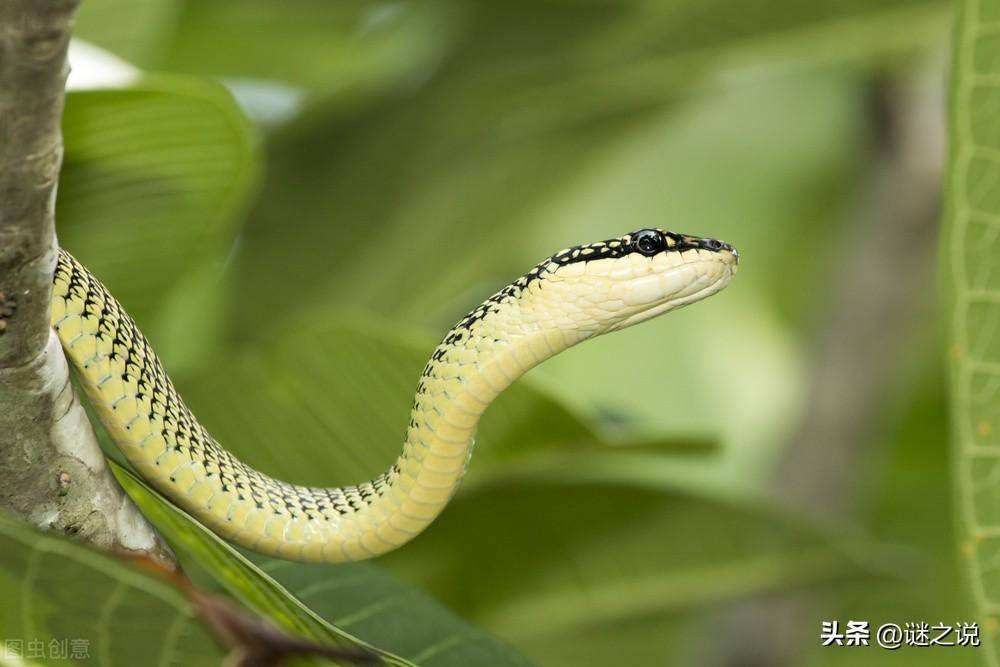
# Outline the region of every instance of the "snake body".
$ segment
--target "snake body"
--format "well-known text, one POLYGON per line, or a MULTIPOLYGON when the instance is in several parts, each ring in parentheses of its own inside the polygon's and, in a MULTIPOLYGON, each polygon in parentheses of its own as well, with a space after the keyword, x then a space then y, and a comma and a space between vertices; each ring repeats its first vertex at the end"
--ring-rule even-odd
POLYGON ((54 280, 51 321, 87 395, 109 435, 142 477, 220 536, 264 554, 308 562, 345 562, 373 557, 405 544, 437 517, 456 490, 471 454, 477 421, 496 396, 527 370, 584 339, 631 325, 720 291, 735 273, 739 255, 723 242, 651 229, 558 252, 482 303, 453 327, 432 354, 419 380, 401 455, 387 471, 372 480, 348 487, 316 488, 284 483, 246 465, 216 442, 185 405, 152 348, 124 308, 88 270, 67 252, 60 250, 54 280))

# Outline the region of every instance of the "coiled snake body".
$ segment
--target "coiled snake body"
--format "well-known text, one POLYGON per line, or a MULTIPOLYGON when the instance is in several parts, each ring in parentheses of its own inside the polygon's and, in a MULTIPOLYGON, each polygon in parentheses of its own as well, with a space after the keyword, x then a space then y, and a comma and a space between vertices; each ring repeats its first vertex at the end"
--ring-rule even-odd
POLYGON ((372 480, 349 487, 312 488, 279 481, 245 465, 216 442, 183 403, 148 341, 109 291, 78 261, 60 249, 54 284, 51 321, 90 401, 114 442, 147 481, 222 537, 265 554, 310 562, 340 562, 371 558, 400 546, 424 529, 442 510, 458 486, 471 453, 475 429, 481 414, 500 392, 530 368, 586 338, 626 327, 722 290, 735 273, 739 257, 733 247, 718 241, 651 229, 556 253, 476 308, 451 329, 433 353, 419 381, 401 456, 386 472, 372 480))

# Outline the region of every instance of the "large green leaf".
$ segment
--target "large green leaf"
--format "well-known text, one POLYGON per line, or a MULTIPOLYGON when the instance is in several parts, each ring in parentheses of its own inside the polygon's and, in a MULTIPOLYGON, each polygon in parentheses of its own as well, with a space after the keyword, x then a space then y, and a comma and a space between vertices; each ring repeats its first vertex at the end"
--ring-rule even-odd
POLYGON ((414 663, 427 667, 512 665, 526 667, 532 663, 516 651, 469 624, 416 588, 402 583, 379 567, 369 563, 358 563, 339 565, 304 565, 284 561, 263 559, 251 554, 251 558, 260 563, 261 568, 324 618, 355 635, 408 658, 414 663))
POLYGON ((63 123, 66 151, 58 198, 59 235, 63 245, 89 266, 142 322, 163 301, 170 288, 205 261, 224 257, 235 235, 237 215, 242 212, 256 168, 252 133, 227 92, 216 84, 180 77, 148 77, 129 89, 74 92, 68 95, 63 123))
POLYGON ((448 612, 430 598, 391 579, 369 564, 338 566, 311 566, 256 557, 260 568, 127 471, 115 465, 115 471, 126 490, 176 550, 183 563, 204 573, 252 610, 300 636, 320 643, 373 650, 377 646, 385 664, 441 666, 460 665, 530 665, 519 654, 448 612))
POLYGON ((50 534, 42 533, 0 514, 0 600, 0 649, 10 664, 21 664, 11 656, 16 649, 34 664, 66 664, 71 658, 74 664, 129 667, 139 664, 217 666, 225 655, 198 618, 196 610, 181 592, 160 578, 129 563, 50 534))
MULTIPOLYGON (((306 639, 338 646, 374 649, 319 617, 227 544, 147 486, 137 476, 114 464, 114 471, 122 485, 148 518, 178 551, 182 564, 192 564, 203 570, 223 587, 253 611, 272 620, 281 627, 306 639)), ((391 664, 405 665, 410 663, 385 653, 382 657, 391 664)))
POLYGON ((975 599, 985 628, 986 657, 990 665, 1000 665, 1000 646, 995 635, 1000 608, 1000 579, 996 565, 1000 554, 1000 345, 1000 122, 997 112, 1000 94, 1000 3, 995 0, 967 0, 961 3, 953 61, 950 130, 951 148, 949 172, 946 250, 950 270, 951 332, 952 402, 955 432, 956 481, 960 500, 960 536, 975 599))
POLYGON ((614 451, 590 456, 561 456, 499 475, 456 498, 430 531, 380 561, 411 582, 418 584, 459 612, 522 649, 543 664, 566 664, 569 656, 581 657, 580 644, 620 658, 621 664, 640 664, 658 654, 662 664, 681 664, 685 647, 674 640, 677 621, 711 604, 783 590, 870 575, 877 560, 847 536, 837 536, 841 543, 776 511, 726 497, 724 490, 701 487, 679 474, 664 456, 614 451), (619 643, 615 634, 626 630, 629 641, 619 643))

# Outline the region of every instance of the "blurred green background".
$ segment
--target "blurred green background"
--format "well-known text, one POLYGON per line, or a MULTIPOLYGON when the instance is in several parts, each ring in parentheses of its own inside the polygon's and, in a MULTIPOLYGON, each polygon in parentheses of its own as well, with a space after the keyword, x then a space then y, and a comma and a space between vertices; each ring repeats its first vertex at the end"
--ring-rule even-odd
MULTIPOLYGON (((851 665, 969 665, 976 650, 820 646, 821 621, 926 622, 977 620, 967 602, 952 535, 943 341, 936 277, 937 199, 950 4, 925 0, 740 0, 346 1, 84 0, 75 35, 136 67, 102 66, 84 52, 73 67, 97 77, 68 94, 64 124, 66 152, 57 213, 60 241, 107 283, 149 336, 188 403, 218 439, 251 464, 292 482, 327 485, 354 482, 380 472, 397 454, 415 381, 438 336, 481 300, 557 249, 653 226, 725 239, 742 251, 741 272, 730 289, 704 304, 574 349, 532 371, 488 412, 464 488, 438 522, 412 544, 373 563, 337 568, 257 563, 328 623, 414 664, 851 665)), ((223 571, 181 540, 174 545, 207 587, 217 586, 264 614, 223 571)), ((183 664, 215 664, 218 655, 194 653, 183 664)))

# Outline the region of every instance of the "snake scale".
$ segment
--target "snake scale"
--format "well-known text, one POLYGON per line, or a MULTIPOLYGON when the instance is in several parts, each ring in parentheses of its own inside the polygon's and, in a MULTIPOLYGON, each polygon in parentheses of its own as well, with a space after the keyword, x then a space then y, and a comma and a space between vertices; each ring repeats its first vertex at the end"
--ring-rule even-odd
POLYGON ((456 490, 471 454, 478 419, 498 394, 531 367, 585 339, 629 326, 721 291, 737 271, 738 253, 726 242, 646 228, 611 240, 569 248, 553 255, 478 306, 452 328, 434 351, 420 377, 401 455, 387 471, 372 480, 348 487, 316 488, 285 483, 247 466, 216 442, 185 405, 146 338, 108 290, 74 257, 60 249, 54 280, 51 321, 86 394, 115 444, 148 482, 220 536, 264 554, 308 562, 343 562, 369 558, 392 550, 414 537, 438 516, 456 490))

